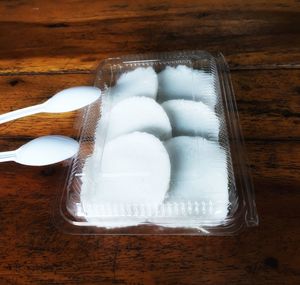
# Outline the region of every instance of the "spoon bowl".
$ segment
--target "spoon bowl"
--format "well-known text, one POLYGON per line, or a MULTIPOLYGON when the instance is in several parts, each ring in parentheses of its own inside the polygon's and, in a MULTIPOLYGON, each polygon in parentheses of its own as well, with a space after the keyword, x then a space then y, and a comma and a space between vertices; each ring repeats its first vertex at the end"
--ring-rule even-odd
POLYGON ((92 103, 98 99, 101 95, 101 90, 95 87, 87 86, 79 86, 66 89, 59 92, 44 103, 21 109, 17 110, 4 114, 0 115, 0 124, 23 117, 43 112, 54 113, 60 113, 72 111, 82 108, 92 103))
POLYGON ((10 161, 14 161, 21 164, 25 165, 34 166, 40 166, 52 164, 65 160, 72 157, 78 152, 79 146, 78 142, 71 138, 63 136, 44 136, 35 139, 25 144, 16 150, 14 151, 4 152, 0 153, 0 162, 10 161))
POLYGON ((77 87, 73 87, 63 90, 59 92, 49 99, 43 104, 44 112, 51 113, 57 113, 68 112, 76 110, 86 106, 92 103, 97 100, 100 96, 101 92, 99 88, 87 86, 79 86, 77 87))

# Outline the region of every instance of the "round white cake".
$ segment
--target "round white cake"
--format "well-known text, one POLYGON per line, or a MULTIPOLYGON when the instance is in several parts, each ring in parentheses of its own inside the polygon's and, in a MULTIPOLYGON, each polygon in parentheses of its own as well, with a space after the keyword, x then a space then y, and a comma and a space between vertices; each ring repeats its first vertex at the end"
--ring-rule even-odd
POLYGON ((164 110, 157 102, 152 99, 145 97, 132 97, 124 100, 115 105, 112 109, 109 118, 109 124, 107 132, 107 139, 111 140, 112 139, 121 135, 130 133, 136 131, 149 133, 163 140, 169 139, 171 137, 172 133, 170 122, 168 116, 164 110))
POLYGON ((172 126, 172 130, 173 136, 201 136, 213 140, 218 140, 219 130, 219 121, 215 113, 208 106, 201 102, 197 102, 186 100, 180 99, 182 100, 170 100, 163 103, 162 106, 168 115, 172 126))
POLYGON ((114 104, 129 97, 138 96, 142 96, 151 98, 155 100, 157 95, 158 85, 158 79, 156 73, 152 67, 142 68, 144 67, 139 67, 132 71, 127 72, 122 74, 118 80, 115 86, 111 88, 110 95, 112 99, 114 104))
POLYGON ((217 99, 215 87, 215 80, 213 75, 205 72, 201 70, 195 70, 186 66, 182 65, 178 65, 176 68, 168 66, 162 71, 158 75, 159 87, 158 92, 158 96, 160 101, 164 101, 178 99, 183 99, 197 101, 201 101, 206 104, 212 109, 215 107, 217 99))
MULTIPOLYGON (((162 203, 168 190, 169 186, 171 170, 169 156, 162 142, 153 135, 139 132, 124 135, 110 141, 105 145, 101 159, 94 156, 89 158, 86 162, 83 171, 81 194, 81 200, 87 219, 90 217, 94 219, 101 217, 102 212, 107 214, 111 213, 116 205, 121 209, 128 207, 126 211, 134 215, 132 209, 140 210, 135 206, 143 205, 149 207, 155 207, 162 203)), ((117 214, 120 214, 120 210, 117 210, 117 214)))
MULTIPOLYGON (((226 154, 223 148, 218 143, 210 141, 200 137, 176 137, 167 141, 165 145, 170 157, 172 171, 170 185, 170 189, 167 194, 166 203, 177 203, 198 202, 200 206, 205 206, 206 210, 199 215, 204 217, 203 222, 207 221, 212 223, 216 222, 221 223, 225 220, 228 212, 229 199, 227 165, 226 154)), ((184 226, 184 223, 177 223, 172 226, 184 226)))

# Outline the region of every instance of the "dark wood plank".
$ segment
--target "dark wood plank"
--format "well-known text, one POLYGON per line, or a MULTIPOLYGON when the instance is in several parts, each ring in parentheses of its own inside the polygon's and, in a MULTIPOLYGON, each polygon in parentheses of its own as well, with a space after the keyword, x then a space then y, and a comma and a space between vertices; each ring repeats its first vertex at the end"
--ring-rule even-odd
MULTIPOLYGON (((240 116, 242 128, 246 139, 273 140, 300 139, 300 81, 299 83, 300 70, 283 70, 279 71, 265 70, 259 71, 233 71, 232 78, 237 100, 240 116)), ((57 92, 67 87, 79 85, 91 85, 94 78, 94 74, 64 74, 66 75, 12 76, 0 76, 0 94, 5 97, 0 106, 0 113, 4 113, 16 109, 28 106, 42 102, 57 92)), ((80 118, 81 112, 74 112, 72 113, 60 114, 56 115, 50 114, 42 114, 29 117, 5 124, 0 125, 1 136, 11 138, 19 136, 24 137, 32 137, 49 134, 62 134, 76 137, 77 131, 75 122, 80 118)))
POLYGON ((286 70, 266 70, 264 71, 253 71, 233 72, 232 77, 233 85, 237 101, 238 110, 240 115, 241 124, 245 139, 276 140, 294 139, 298 140, 300 136, 300 130, 299 126, 300 122, 300 83, 299 78, 300 74, 299 70, 288 71, 286 70))
POLYGON ((39 168, 27 167, 9 163, 0 165, 0 173, 4 173, 1 179, 5 191, 1 193, 0 206, 2 218, 0 222, 1 231, 0 242, 1 255, 0 268, 0 279, 5 280, 11 284, 76 284, 81 282, 85 284, 192 284, 204 283, 209 284, 298 284, 300 280, 299 268, 300 258, 298 247, 300 235, 299 221, 300 217, 299 207, 300 163, 299 142, 280 143, 272 142, 268 143, 248 142, 247 146, 252 166, 257 203, 260 216, 260 227, 252 228, 235 237, 170 237, 147 236, 143 237, 75 236, 63 234, 53 226, 51 210, 57 189, 63 178, 61 174, 64 167, 60 165, 39 168))
POLYGON ((299 28, 300 24, 300 5, 298 1, 288 0, 284 1, 280 0, 272 1, 257 0, 246 3, 233 0, 228 1, 218 0, 213 2, 206 0, 200 2, 196 0, 182 1, 91 1, 62 1, 58 4, 52 1, 46 0, 42 2, 30 1, 2 1, 0 7, 0 42, 1 46, 0 55, 0 73, 38 72, 60 72, 64 71, 83 72, 93 70, 100 60, 109 57, 133 53, 140 53, 158 51, 190 49, 201 49, 211 51, 222 51, 233 68, 275 68, 279 66, 284 68, 300 66, 299 50, 300 46, 299 28))

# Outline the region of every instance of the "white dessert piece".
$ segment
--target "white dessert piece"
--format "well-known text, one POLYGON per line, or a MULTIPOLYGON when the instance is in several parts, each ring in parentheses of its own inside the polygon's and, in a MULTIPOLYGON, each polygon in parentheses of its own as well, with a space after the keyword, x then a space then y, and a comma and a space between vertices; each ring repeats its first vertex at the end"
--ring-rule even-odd
POLYGON ((221 197, 224 197, 228 196, 228 182, 226 154, 224 150, 218 143, 199 137, 176 137, 165 142, 165 146, 169 154, 172 169, 170 190, 167 197, 182 200, 192 200, 197 201, 197 199, 214 195, 225 195, 221 197))
MULTIPOLYGON (((222 224, 226 218, 228 211, 229 200, 227 167, 226 156, 224 149, 220 147, 218 143, 210 141, 200 137, 176 137, 164 142, 170 157, 172 171, 171 176, 170 186, 165 203, 170 205, 172 209, 178 208, 179 210, 172 210, 170 216, 177 216, 178 221, 171 223, 161 225, 169 227, 195 227, 198 221, 198 225, 211 225, 222 224), (196 202, 198 206, 198 210, 194 207, 196 202), (178 211, 185 212, 178 215, 178 211)), ((160 224, 154 217, 151 222, 160 224)))
POLYGON ((162 71, 158 75, 159 88, 158 89, 158 96, 160 101, 164 101, 178 99, 183 99, 197 101, 201 101, 206 104, 212 109, 215 107, 217 98, 216 94, 215 85, 215 79, 213 75, 205 72, 201 70, 195 70, 184 65, 178 65, 176 68, 168 66, 162 71))
POLYGON ((107 139, 110 140, 121 135, 130 133, 136 131, 149 133, 163 140, 169 139, 172 135, 172 131, 170 122, 168 116, 164 110, 157 102, 152 99, 145 97, 132 97, 124 100, 115 105, 112 109, 109 118, 109 124, 107 132, 107 139))
MULTIPOLYGON (((119 226, 123 224, 127 226, 135 224, 140 220, 135 217, 140 217, 141 223, 145 218, 143 212, 143 204, 147 207, 156 207, 163 202, 166 193, 169 187, 171 168, 168 154, 162 142, 151 134, 136 132, 130 134, 124 135, 110 141, 105 145, 101 159, 95 155, 86 160, 83 172, 81 191, 81 201, 87 220, 91 219, 91 221, 99 220, 99 226, 101 226, 101 221, 106 216, 124 216, 124 221, 120 222, 119 226), (134 216, 135 220, 134 222, 130 216, 134 216)), ((104 220, 102 225, 109 228, 109 223, 104 220)), ((111 227, 114 227, 115 223, 111 223, 111 227)))
POLYGON ((158 79, 156 73, 152 67, 142 68, 144 67, 139 67, 132 71, 127 72, 122 74, 117 81, 115 86, 111 88, 110 93, 112 100, 113 105, 129 97, 138 96, 142 96, 151 98, 155 100, 157 95, 158 85, 158 79))
POLYGON ((208 106, 201 102, 197 102, 186 100, 181 99, 177 100, 170 100, 163 103, 162 106, 166 112, 169 118, 171 123, 173 136, 201 136, 213 140, 218 140, 219 130, 219 121, 215 113, 208 106))

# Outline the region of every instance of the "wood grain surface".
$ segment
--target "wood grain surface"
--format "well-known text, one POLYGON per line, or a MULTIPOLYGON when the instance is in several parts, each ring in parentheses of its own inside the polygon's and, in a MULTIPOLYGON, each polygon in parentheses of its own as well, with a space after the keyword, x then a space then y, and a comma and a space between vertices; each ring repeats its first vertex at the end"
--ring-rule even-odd
MULTIPOLYGON (((37 168, 8 163, 0 163, 0 284, 173 284, 243 284, 261 284, 265 285, 300 284, 300 58, 300 2, 289 0, 261 1, 209 0, 179 1, 175 0, 127 1, 0 1, 0 113, 6 112, 40 102, 48 98, 57 91, 70 86, 93 84, 95 67, 105 58, 132 53, 192 49, 202 49, 210 51, 222 51, 229 62, 254 182, 260 225, 233 237, 151 236, 74 236, 65 234, 56 229, 52 221, 52 210, 58 188, 64 177, 65 164, 37 168)), ((0 151, 11 150, 40 135, 57 134, 72 136, 76 134, 76 120, 80 112, 55 115, 41 114, 0 125, 0 151)))

